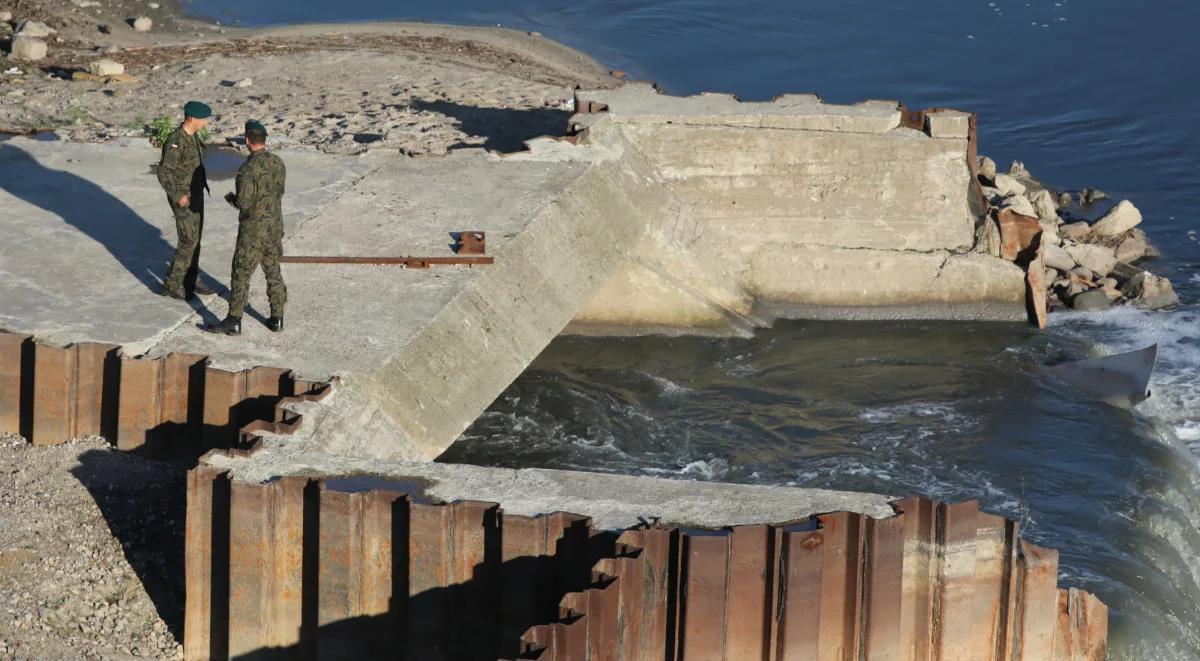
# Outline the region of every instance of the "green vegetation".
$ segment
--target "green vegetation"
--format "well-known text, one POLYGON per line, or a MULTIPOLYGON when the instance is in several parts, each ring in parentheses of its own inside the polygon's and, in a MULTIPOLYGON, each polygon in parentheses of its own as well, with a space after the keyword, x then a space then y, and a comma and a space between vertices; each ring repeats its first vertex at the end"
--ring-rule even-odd
POLYGON ((92 120, 92 117, 84 107, 82 103, 79 99, 72 99, 68 108, 68 115, 65 123, 72 125, 80 125, 88 121, 92 120))
MULTIPOLYGON (((165 115, 156 118, 145 127, 145 131, 156 145, 162 145, 178 125, 177 121, 173 116, 165 115)), ((198 135, 202 142, 207 143, 210 138, 210 134, 206 127, 200 130, 198 135)))

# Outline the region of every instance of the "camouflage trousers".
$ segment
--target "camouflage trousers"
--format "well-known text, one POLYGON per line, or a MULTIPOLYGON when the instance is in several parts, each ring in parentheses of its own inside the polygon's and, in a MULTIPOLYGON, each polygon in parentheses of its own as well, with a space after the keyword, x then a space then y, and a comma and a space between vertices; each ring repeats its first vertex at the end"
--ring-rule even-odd
POLYGON ((280 271, 279 260, 282 253, 282 232, 268 229, 256 231, 246 226, 260 221, 251 221, 240 226, 232 263, 231 294, 228 315, 238 317, 242 316, 248 297, 250 279, 260 265, 266 278, 268 298, 270 303, 271 316, 283 317, 287 296, 287 290, 280 271))
POLYGON ((175 219, 178 239, 175 253, 164 282, 164 288, 171 291, 189 293, 193 291, 199 274, 200 245, 203 226, 203 197, 194 194, 188 207, 180 208, 175 201, 169 200, 175 219))

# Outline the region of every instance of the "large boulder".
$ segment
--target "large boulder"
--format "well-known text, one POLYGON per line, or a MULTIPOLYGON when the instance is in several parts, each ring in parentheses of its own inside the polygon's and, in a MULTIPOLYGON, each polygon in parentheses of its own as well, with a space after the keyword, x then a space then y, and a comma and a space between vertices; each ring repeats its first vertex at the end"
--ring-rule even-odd
POLYGON ((1077 244, 1075 245, 1067 246, 1066 250, 1076 263, 1101 277, 1108 276, 1117 262, 1113 249, 1093 244, 1077 244))
POLYGON ((48 50, 46 43, 40 39, 24 36, 16 36, 11 43, 11 54, 14 59, 25 61, 35 61, 40 60, 46 57, 48 50))
POLYGON ((1102 237, 1119 236, 1129 231, 1142 222, 1142 214, 1129 200, 1122 200, 1098 221, 1092 225, 1092 235, 1102 237))
POLYGON ((990 158, 985 156, 979 159, 979 168, 978 173, 986 182, 993 182, 997 174, 997 167, 995 162, 990 158))
POLYGON ((1145 259, 1157 258, 1160 253, 1149 243, 1146 233, 1140 229, 1134 228, 1129 234, 1116 248, 1116 255, 1119 261, 1133 263, 1145 259))
POLYGON ((1042 217, 1038 220, 1039 224, 1042 229, 1042 241, 1049 244, 1057 245, 1061 245, 1062 241, 1058 231, 1058 225, 1055 219, 1042 217))
POLYGON ((1090 225, 1084 221, 1077 221, 1079 222, 1063 224, 1059 229, 1060 235, 1075 241, 1078 241, 1088 236, 1091 231, 1090 225))
POLYGON ((1108 295, 1101 289, 1092 289, 1082 292, 1072 297, 1070 304, 1072 309, 1080 311, 1099 311, 1109 309, 1112 303, 1108 295))
POLYGON ((1044 258, 1046 266, 1066 273, 1076 267, 1076 263, 1074 259, 1067 250, 1059 246, 1050 244, 1046 244, 1044 258))
POLYGON ((1169 280, 1152 274, 1146 271, 1142 271, 1127 281, 1121 288, 1121 293, 1136 306, 1151 310, 1156 310, 1177 305, 1179 300, 1169 280))
POLYGON ((1005 196, 1000 206, 1005 209, 1010 209, 1014 212, 1023 216, 1035 218, 1039 218, 1038 213, 1031 202, 1024 195, 1012 193, 1005 196))
POLYGON ((88 67, 89 72, 96 76, 116 76, 124 73, 124 68, 123 64, 112 60, 105 59, 90 63, 88 67))
POLYGON ((997 174, 994 179, 995 187, 1000 191, 1002 195, 1007 196, 1011 194, 1023 195, 1026 191, 1026 187, 1021 183, 1011 176, 1006 174, 997 174))
POLYGON ((1051 192, 1045 189, 1042 189, 1028 195, 1030 201, 1037 212, 1037 217, 1041 219, 1057 219, 1058 206, 1051 192))
POLYGON ((56 30, 41 22, 26 20, 19 25, 16 31, 16 36, 21 36, 40 39, 48 37, 54 34, 56 30))

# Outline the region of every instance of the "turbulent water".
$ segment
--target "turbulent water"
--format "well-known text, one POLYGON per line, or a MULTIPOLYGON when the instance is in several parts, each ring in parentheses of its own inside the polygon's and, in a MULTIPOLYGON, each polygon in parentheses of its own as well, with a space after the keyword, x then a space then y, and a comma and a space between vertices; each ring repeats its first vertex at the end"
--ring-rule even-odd
POLYGON ((1200 169, 1200 70, 1195 67, 1200 4, 1180 2, 939 0, 929 2, 750 0, 559 0, 414 2, 283 0, 194 0, 190 8, 202 16, 250 24, 404 18, 517 27, 568 43, 633 76, 660 81, 671 93, 722 91, 757 100, 785 92, 815 92, 834 102, 896 97, 913 107, 952 106, 979 112, 982 150, 1002 164, 1021 158, 1038 177, 1067 188, 1094 186, 1134 201, 1146 215, 1145 227, 1165 256, 1152 268, 1174 280, 1184 305, 1168 314, 1123 310, 1087 315, 1057 314, 1047 334, 1001 324, 873 323, 786 323, 748 339, 712 340, 695 338, 559 339, 481 418, 445 459, 499 465, 564 467, 698 479, 858 489, 956 500, 980 497, 985 509, 1022 520, 1028 538, 1062 550, 1061 582, 1093 591, 1112 607, 1112 659, 1200 659, 1200 358, 1200 252, 1196 174, 1200 169), (1151 398, 1132 412, 1084 400, 1038 368, 1047 360, 1137 348, 1156 342, 1161 350, 1151 398))

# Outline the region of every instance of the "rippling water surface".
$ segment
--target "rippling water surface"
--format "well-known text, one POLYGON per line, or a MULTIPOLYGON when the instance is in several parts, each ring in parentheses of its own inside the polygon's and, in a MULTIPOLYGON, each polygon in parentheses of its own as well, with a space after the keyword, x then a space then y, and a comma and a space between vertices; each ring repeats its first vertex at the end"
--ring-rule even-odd
POLYGON ((979 112, 981 149, 1002 164, 1021 158, 1037 176, 1067 189, 1093 185, 1136 202, 1146 217, 1145 227, 1165 255, 1154 269, 1172 278, 1185 305, 1162 315, 1129 310, 1087 315, 1056 315, 1047 334, 1001 324, 866 323, 786 323, 748 339, 560 339, 495 403, 445 459, 497 465, 565 467, 696 479, 857 489, 951 499, 980 498, 985 509, 1021 519, 1031 540, 1062 549, 1061 581, 1094 591, 1112 607, 1112 659, 1200 659, 1200 489, 1195 454, 1200 451, 1200 225, 1200 129, 1197 22, 1200 4, 1162 0, 1138 3, 1113 0, 844 2, 649 0, 562 0, 409 2, 284 0, 195 0, 189 7, 200 15, 248 24, 407 18, 534 29, 680 95, 711 89, 760 100, 785 92, 815 92, 834 102, 896 97, 913 107, 952 106, 979 112), (1038 368, 1046 360, 1143 347, 1155 341, 1162 348, 1151 399, 1132 412, 1084 400, 1038 368))

